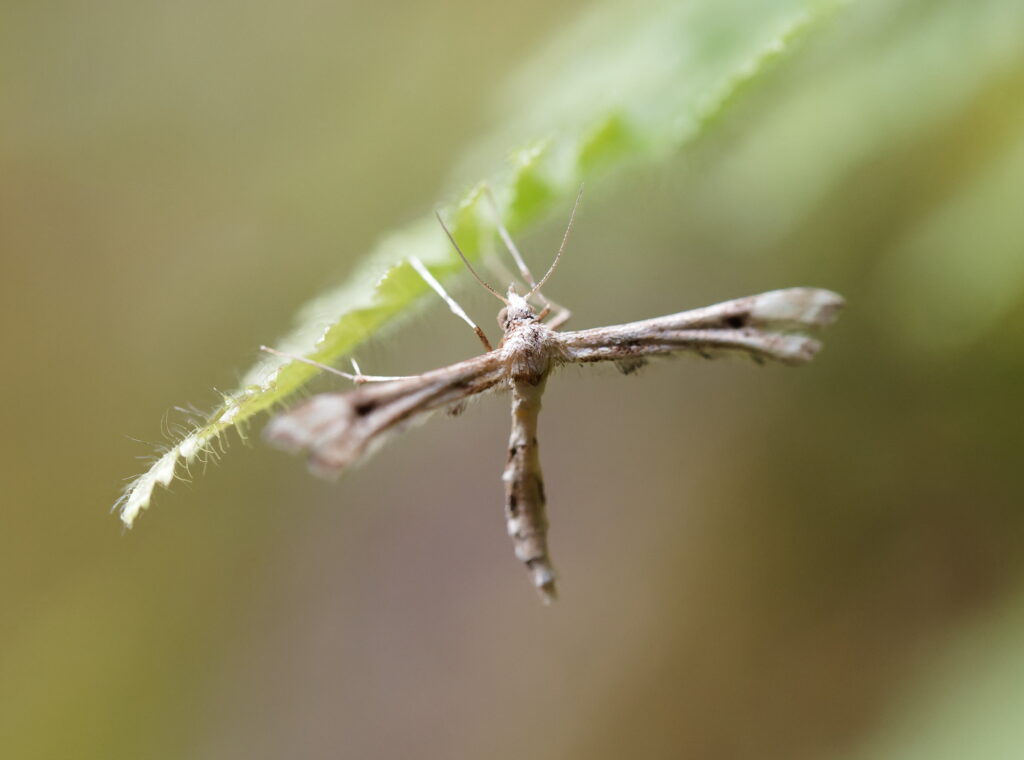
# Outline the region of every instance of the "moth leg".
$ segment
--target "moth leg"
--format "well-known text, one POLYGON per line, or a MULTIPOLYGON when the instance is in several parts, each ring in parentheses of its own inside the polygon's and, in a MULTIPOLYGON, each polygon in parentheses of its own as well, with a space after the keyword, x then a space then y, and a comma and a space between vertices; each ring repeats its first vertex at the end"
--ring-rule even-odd
POLYGON ((408 259, 410 263, 420 276, 446 303, 451 311, 470 326, 488 352, 494 350, 482 329, 475 323, 455 300, 446 292, 441 284, 418 258, 413 256, 408 259))
POLYGON ((260 350, 273 355, 304 363, 322 370, 344 378, 358 384, 370 382, 384 382, 405 379, 413 376, 368 376, 362 374, 355 359, 351 360, 355 370, 355 374, 345 372, 330 366, 302 356, 281 351, 265 346, 260 346, 260 350))
MULTIPOLYGON (((515 262, 521 277, 530 289, 537 289, 537 283, 506 227, 503 224, 496 200, 490 186, 485 184, 484 189, 493 213, 495 224, 505 246, 515 262)), ((571 315, 570 311, 551 300, 538 291, 536 295, 543 301, 543 308, 539 316, 542 321, 553 309, 556 313, 552 321, 548 326, 554 329, 568 320, 571 315)))
POLYGON ((496 227, 502 240, 513 259, 525 283, 531 288, 536 287, 536 282, 503 222, 494 194, 489 185, 485 184, 484 189, 493 213, 496 227))
POLYGON ((545 312, 550 312, 553 307, 555 310, 555 314, 547 324, 550 329, 557 329, 566 323, 572 316, 572 312, 567 308, 556 304, 548 300, 548 304, 541 314, 546 316, 545 312))
POLYGON ((360 384, 378 382, 387 382, 408 379, 415 376, 380 376, 364 375, 361 370, 355 358, 353 356, 350 360, 355 372, 354 374, 344 373, 339 373, 348 378, 358 385, 360 384))

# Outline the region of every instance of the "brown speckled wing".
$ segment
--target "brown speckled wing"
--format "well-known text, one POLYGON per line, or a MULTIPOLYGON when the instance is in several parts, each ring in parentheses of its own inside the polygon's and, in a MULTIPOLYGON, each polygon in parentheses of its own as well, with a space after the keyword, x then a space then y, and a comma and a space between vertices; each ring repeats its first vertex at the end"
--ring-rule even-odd
POLYGON ((798 332, 832 323, 843 304, 843 299, 831 291, 812 288, 791 288, 764 293, 672 315, 615 326, 560 333, 567 360, 579 362, 616 361, 629 372, 647 356, 685 352, 711 357, 724 353, 743 353, 757 360, 767 359, 793 365, 809 362, 821 347, 820 342, 798 332))
POLYGON ((417 376, 378 383, 368 383, 348 392, 319 394, 274 418, 265 428, 263 436, 271 445, 292 452, 309 451, 309 470, 320 476, 333 477, 371 452, 388 432, 396 430, 434 410, 456 406, 469 397, 494 389, 502 384, 505 372, 498 350, 417 376))

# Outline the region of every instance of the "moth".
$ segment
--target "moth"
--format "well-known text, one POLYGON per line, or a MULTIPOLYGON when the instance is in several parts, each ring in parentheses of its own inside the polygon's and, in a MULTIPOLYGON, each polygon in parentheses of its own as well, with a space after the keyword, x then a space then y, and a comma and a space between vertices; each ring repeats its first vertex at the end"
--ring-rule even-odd
POLYGON ((561 245, 549 270, 539 282, 534 279, 495 210, 498 230, 527 287, 521 296, 513 282, 503 296, 478 276, 439 215, 438 220, 468 269, 481 284, 504 303, 497 317, 503 334, 498 348, 492 348, 484 332, 473 322, 417 259, 409 262, 459 317, 471 326, 487 350, 483 354, 415 376, 379 377, 346 373, 318 365, 358 383, 353 391, 320 393, 272 419, 263 434, 271 445, 293 452, 308 451, 310 471, 319 476, 334 477, 370 453, 385 434, 438 409, 458 412, 469 398, 492 391, 508 391, 511 397, 512 426, 503 476, 505 518, 516 556, 526 567, 545 604, 556 598, 556 576, 549 554, 544 484, 539 457, 537 426, 543 392, 550 372, 563 365, 614 362, 627 375, 653 357, 691 352, 708 359, 724 354, 745 354, 760 363, 766 360, 797 366, 812 360, 822 344, 801 332, 832 323, 844 300, 829 290, 801 287, 772 291, 683 312, 625 324, 574 331, 561 331, 571 312, 544 297, 540 291, 556 267, 565 248, 579 202, 578 197, 561 245))

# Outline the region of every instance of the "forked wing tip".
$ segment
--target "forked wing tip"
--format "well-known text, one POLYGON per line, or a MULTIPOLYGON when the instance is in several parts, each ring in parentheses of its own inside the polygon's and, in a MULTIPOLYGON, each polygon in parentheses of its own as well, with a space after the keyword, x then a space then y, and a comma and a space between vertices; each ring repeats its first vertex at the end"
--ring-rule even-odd
POLYGON ((308 443, 305 429, 287 414, 282 414, 270 421, 264 428, 262 435, 263 440, 274 448, 294 454, 300 452, 308 443))
POLYGON ((778 357, 783 363, 791 365, 800 365, 811 361, 823 347, 822 342, 815 339, 800 335, 786 335, 781 337, 781 343, 778 357))
POLYGON ((752 310, 752 316, 755 321, 763 323, 793 323, 811 326, 825 326, 834 322, 846 302, 839 294, 826 289, 803 287, 772 291, 758 296, 752 310))

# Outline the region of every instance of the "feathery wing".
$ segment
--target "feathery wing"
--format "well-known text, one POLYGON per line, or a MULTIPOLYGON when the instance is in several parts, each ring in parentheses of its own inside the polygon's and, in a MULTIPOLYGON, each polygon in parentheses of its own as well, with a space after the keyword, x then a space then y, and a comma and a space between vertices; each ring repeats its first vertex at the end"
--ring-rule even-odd
POLYGON ((576 362, 617 361, 627 370, 647 356, 689 351, 709 356, 722 350, 745 353, 756 359, 766 358, 792 365, 808 362, 821 347, 820 342, 794 331, 827 325, 833 321, 844 303, 842 297, 828 290, 811 288, 792 288, 768 292, 662 317, 615 326, 560 333, 567 360, 576 362))
POLYGON ((264 430, 263 437, 272 445, 291 452, 310 451, 309 468, 315 474, 326 477, 335 476, 368 453, 374 444, 380 441, 383 434, 431 411, 455 404, 464 399, 494 388, 506 374, 497 350, 470 359, 416 376, 378 383, 368 383, 348 392, 321 393, 275 417, 264 430))

